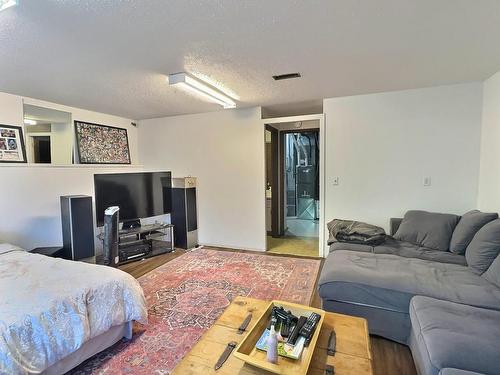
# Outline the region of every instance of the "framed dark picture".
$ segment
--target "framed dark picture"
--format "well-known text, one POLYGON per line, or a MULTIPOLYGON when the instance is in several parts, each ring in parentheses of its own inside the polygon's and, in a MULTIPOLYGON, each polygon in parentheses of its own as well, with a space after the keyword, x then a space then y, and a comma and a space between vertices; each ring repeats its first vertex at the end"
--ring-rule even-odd
POLYGON ((80 121, 74 121, 77 144, 77 148, 79 159, 81 164, 131 164, 129 147, 127 130, 126 129, 80 121))
POLYGON ((6 125, 0 125, 0 163, 27 163, 26 153, 23 134, 22 127, 6 125))

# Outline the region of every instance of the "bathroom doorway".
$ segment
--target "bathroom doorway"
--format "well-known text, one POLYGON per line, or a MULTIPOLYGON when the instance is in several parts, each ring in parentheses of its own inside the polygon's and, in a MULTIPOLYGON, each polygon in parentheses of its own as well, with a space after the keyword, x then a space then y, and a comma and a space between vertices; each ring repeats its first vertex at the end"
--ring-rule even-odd
POLYGON ((284 148, 283 152, 284 164, 284 192, 286 205, 285 210, 285 225, 286 231, 285 235, 297 237, 318 238, 319 232, 319 129, 309 129, 298 131, 284 131, 284 148))
POLYGON ((322 153, 321 142, 320 119, 316 118, 299 119, 295 121, 272 122, 266 125, 265 133, 266 151, 266 218, 267 252, 314 257, 323 256, 322 247, 322 240, 323 232, 321 228, 322 217, 321 200, 322 191, 321 184, 322 177, 321 167, 322 153))

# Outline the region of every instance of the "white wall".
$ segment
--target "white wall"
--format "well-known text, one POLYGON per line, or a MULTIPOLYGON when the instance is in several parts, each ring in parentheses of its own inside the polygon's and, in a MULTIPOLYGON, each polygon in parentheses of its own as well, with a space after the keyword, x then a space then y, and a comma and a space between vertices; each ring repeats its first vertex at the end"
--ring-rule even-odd
POLYGON ((259 250, 265 250, 265 183, 264 128, 261 122, 261 112, 259 107, 250 109, 230 110, 209 113, 144 120, 139 123, 139 145, 140 159, 145 167, 167 169, 172 171, 175 178, 190 175, 198 177, 198 231, 200 244, 259 250))
POLYGON ((0 92, 0 124, 7 125, 23 126, 23 102, 21 97, 0 92))
MULTIPOLYGON (((481 188, 478 200, 481 119, 482 109, 482 83, 475 83, 324 100, 326 152, 325 172, 326 180, 326 221, 336 218, 353 218, 388 227, 389 218, 402 215, 407 209, 426 209, 460 214, 479 205, 483 209, 500 211, 497 193, 500 182, 498 167, 499 109, 499 74, 485 83, 481 188), (422 181, 424 176, 432 177, 432 185, 424 188, 422 181), (340 176, 340 184, 334 187, 331 182, 334 176, 340 176)), ((26 98, 27 103, 74 113, 72 118, 128 128, 133 163, 141 162, 147 169, 171 170, 175 176, 198 176, 199 240, 204 244, 259 250, 265 250, 265 182, 264 129, 259 108, 233 110, 140 121, 138 129, 130 127, 130 120, 26 98)), ((61 244, 59 196, 69 194, 93 194, 93 173, 100 172, 143 170, 142 166, 120 167, 91 167, 4 166, 0 165, 0 195, 2 199, 2 214, 0 218, 0 241, 7 241, 28 248, 61 244)), ((0 124, 21 125, 23 118, 21 97, 0 93, 0 124)))
POLYGON ((51 123, 51 160, 52 164, 60 165, 64 165, 71 164, 73 153, 73 145, 72 145, 74 137, 73 124, 69 123, 51 123))
MULTIPOLYGON (((0 163, 0 195, 1 199, 0 230, 0 242, 8 242, 29 249, 39 246, 56 246, 62 244, 59 197, 63 195, 78 194, 93 195, 93 174, 123 171, 132 171, 137 170, 141 167, 128 166, 124 167, 76 166, 61 167, 28 165, 24 164, 16 165, 0 163)), ((129 124, 132 120, 55 104, 8 94, 0 93, 0 124, 13 125, 19 126, 23 125, 23 102, 73 113, 73 119, 123 127, 128 129, 132 163, 137 164, 138 160, 137 143, 137 129, 129 124)))
POLYGON ((478 202, 478 208, 483 211, 500 212, 500 71, 484 82, 483 91, 483 113, 482 124, 481 147, 480 172, 478 202))
POLYGON ((301 125, 298 129, 296 126, 297 122, 273 123, 269 125, 281 131, 298 130, 315 129, 319 128, 319 120, 308 120, 306 121, 297 121, 301 123, 301 125))
POLYGON ((401 217, 407 209, 420 209, 461 214, 476 207, 478 187, 482 98, 482 83, 465 84, 331 99, 324 99, 324 110, 326 118, 326 222, 334 218, 354 219, 376 224, 388 229, 389 217, 401 217), (431 176, 432 186, 423 186, 423 176, 431 176), (339 176, 340 184, 336 187, 332 183, 333 176, 339 176))
POLYGON ((93 173, 110 173, 138 171, 142 168, 132 166, 115 168, 78 166, 70 167, 34 166, 0 167, 0 195, 2 199, 2 206, 0 218, 0 241, 14 244, 27 249, 42 246, 57 246, 62 244, 62 237, 60 211, 60 196, 79 194, 94 196, 93 173))

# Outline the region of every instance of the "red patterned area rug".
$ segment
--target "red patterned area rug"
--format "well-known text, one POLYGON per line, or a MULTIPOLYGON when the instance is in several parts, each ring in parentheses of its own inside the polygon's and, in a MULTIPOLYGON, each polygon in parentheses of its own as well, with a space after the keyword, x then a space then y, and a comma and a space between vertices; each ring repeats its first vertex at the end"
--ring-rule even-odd
POLYGON ((109 349, 93 357, 71 372, 73 374, 168 374, 214 322, 236 296, 246 296, 266 300, 278 299, 304 304, 310 304, 320 265, 320 260, 272 256, 205 249, 198 249, 181 256, 157 268, 139 279, 146 297, 149 315, 149 322, 147 326, 136 326, 133 340, 127 341, 123 340, 109 349))

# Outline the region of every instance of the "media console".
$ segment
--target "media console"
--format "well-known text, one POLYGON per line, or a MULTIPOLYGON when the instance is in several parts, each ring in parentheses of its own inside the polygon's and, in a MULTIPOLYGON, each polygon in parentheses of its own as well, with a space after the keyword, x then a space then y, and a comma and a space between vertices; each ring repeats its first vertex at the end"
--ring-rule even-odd
MULTIPOLYGON (((116 260, 115 265, 119 265, 131 262, 174 251, 174 237, 173 230, 174 226, 170 224, 160 223, 142 225, 142 226, 130 229, 121 229, 118 234, 119 239, 118 248, 118 254, 113 254, 116 260)), ((102 241, 104 241, 104 231, 97 236, 102 241)))

